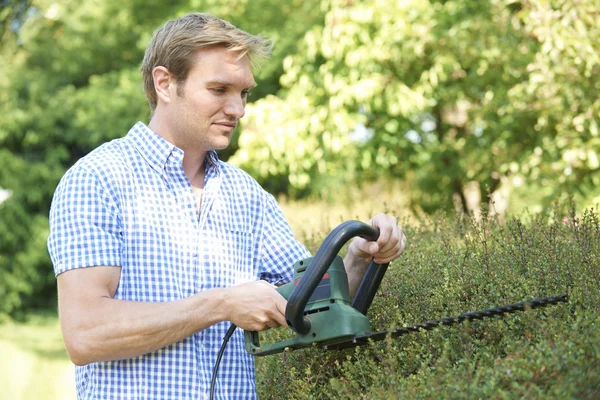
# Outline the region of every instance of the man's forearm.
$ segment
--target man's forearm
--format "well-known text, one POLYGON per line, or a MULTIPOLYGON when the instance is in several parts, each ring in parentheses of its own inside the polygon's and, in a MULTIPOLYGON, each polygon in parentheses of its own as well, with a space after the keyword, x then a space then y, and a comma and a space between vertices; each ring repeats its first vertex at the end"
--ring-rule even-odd
POLYGON ((214 289, 182 300, 155 303, 118 300, 107 297, 87 301, 71 307, 61 315, 61 323, 69 354, 73 362, 79 366, 94 362, 116 360, 136 357, 181 340, 224 319, 223 308, 223 289, 214 289), (80 317, 86 315, 85 319, 80 317))
POLYGON ((354 297, 363 278, 369 263, 369 262, 363 259, 353 256, 349 251, 344 259, 344 263, 348 279, 349 288, 351 297, 354 297))

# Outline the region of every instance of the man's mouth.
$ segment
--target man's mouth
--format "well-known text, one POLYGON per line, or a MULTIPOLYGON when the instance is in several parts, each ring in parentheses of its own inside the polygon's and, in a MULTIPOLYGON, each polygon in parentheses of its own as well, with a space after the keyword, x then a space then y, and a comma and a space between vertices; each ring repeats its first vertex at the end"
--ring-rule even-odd
POLYGON ((227 121, 218 121, 213 124, 218 125, 227 126, 234 129, 237 124, 237 122, 227 121))
POLYGON ((237 122, 225 121, 218 121, 212 124, 216 125, 230 129, 235 129, 237 122))

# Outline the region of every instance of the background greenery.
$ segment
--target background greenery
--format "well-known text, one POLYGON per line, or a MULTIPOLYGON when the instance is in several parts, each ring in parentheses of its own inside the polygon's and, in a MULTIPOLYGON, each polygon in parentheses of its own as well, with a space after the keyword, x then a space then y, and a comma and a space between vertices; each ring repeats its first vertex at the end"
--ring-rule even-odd
MULTIPOLYGON (((493 331, 515 345, 515 353, 499 349, 497 342, 471 342, 476 359, 458 357, 466 348, 454 346, 452 336, 423 335, 430 343, 414 353, 413 366, 404 370, 396 382, 406 395, 438 384, 450 387, 449 375, 438 371, 474 374, 473 367, 492 365, 491 353, 505 362, 536 364, 533 354, 559 354, 548 364, 563 365, 548 383, 575 376, 564 371, 573 366, 585 380, 584 365, 597 366, 598 359, 581 357, 564 345, 569 325, 588 333, 571 343, 580 351, 598 351, 592 329, 598 309, 591 306, 599 288, 587 282, 582 288, 568 276, 598 276, 597 249, 591 245, 589 259, 570 253, 581 244, 573 222, 600 201, 600 96, 600 6, 597 0, 361 0, 178 0, 167 2, 152 0, 0 0, 0 200, 0 236, 0 322, 0 353, 24 360, 32 371, 40 357, 54 366, 57 342, 38 352, 28 332, 55 335, 56 321, 47 316, 19 326, 34 311, 56 309, 55 280, 46 248, 50 199, 60 178, 75 161, 106 140, 123 136, 134 122, 149 119, 139 69, 144 50, 156 26, 189 11, 209 11, 251 32, 266 35, 275 41, 274 57, 255 73, 259 86, 253 93, 244 122, 232 145, 220 156, 250 172, 266 189, 280 197, 299 237, 314 247, 336 223, 355 217, 365 219, 382 209, 410 219, 412 248, 389 280, 402 299, 403 282, 397 273, 415 280, 415 295, 432 297, 419 303, 406 303, 414 314, 388 315, 386 322, 428 318, 435 311, 450 313, 494 300, 518 300, 566 285, 575 295, 570 310, 581 306, 591 325, 561 316, 559 325, 550 320, 541 330, 556 333, 557 348, 541 337, 539 351, 534 353, 521 336, 529 327, 493 331), (435 283, 441 266, 455 279, 458 266, 473 279, 470 286, 454 288, 455 301, 435 283), (491 209, 499 226, 489 227, 493 240, 477 251, 484 228, 468 227, 461 213, 476 216, 491 209), (531 236, 530 242, 511 242, 520 247, 511 254, 505 242, 517 216, 531 236), (553 260, 566 260, 552 286, 541 286, 553 260), (505 279, 518 287, 514 291, 488 274, 493 265, 507 270, 505 279), (561 247, 550 247, 543 237, 560 237, 561 247), (438 226, 446 226, 448 238, 441 239, 438 226), (492 252, 501 255, 493 261, 480 255, 492 252), (484 357, 474 350, 480 345, 487 349, 484 357), (451 302, 441 308, 439 295, 451 302), (448 251, 444 262, 435 258, 448 251), (540 262, 534 254, 547 254, 540 262), (435 361, 422 361, 430 353, 435 361), (570 198, 574 205, 564 208, 570 198)), ((330 394, 356 393, 333 374, 321 374, 319 378, 301 380, 330 394)), ((362 392, 384 397, 371 384, 390 389, 392 384, 352 375, 359 372, 336 358, 330 370, 363 379, 362 392)), ((395 361, 376 357, 367 351, 357 366, 373 361, 396 366, 395 361)), ((484 380, 504 382, 506 377, 489 373, 484 380)), ((474 224, 487 224, 485 216, 473 219, 474 224)))

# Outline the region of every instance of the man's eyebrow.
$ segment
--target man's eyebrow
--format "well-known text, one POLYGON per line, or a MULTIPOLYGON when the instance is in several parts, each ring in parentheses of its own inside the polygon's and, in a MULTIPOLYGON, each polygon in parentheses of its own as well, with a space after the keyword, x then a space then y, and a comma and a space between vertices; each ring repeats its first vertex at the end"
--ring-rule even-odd
MULTIPOLYGON (((227 87, 234 86, 232 83, 224 80, 215 79, 217 80, 206 81, 206 85, 213 86, 223 86, 227 87)), ((258 83, 254 82, 249 86, 248 85, 247 89, 251 89, 256 87, 258 83)))

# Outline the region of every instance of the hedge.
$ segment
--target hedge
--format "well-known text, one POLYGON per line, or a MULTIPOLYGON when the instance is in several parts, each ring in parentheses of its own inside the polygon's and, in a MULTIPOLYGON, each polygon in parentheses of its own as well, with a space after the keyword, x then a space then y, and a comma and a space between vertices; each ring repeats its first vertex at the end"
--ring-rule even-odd
MULTIPOLYGON (((317 347, 257 358, 256 368, 259 397, 266 399, 517 399, 600 399, 600 228, 597 210, 588 209, 579 214, 568 204, 536 214, 527 213, 501 221, 493 213, 485 212, 478 218, 462 216, 437 216, 423 220, 405 220, 403 224, 409 243, 403 256, 391 265, 368 314, 374 330, 383 330, 487 308, 565 293, 569 302, 543 308, 415 333, 353 349, 326 352, 317 347)), ((263 342, 273 341, 290 333, 280 329, 265 335, 263 342)))

